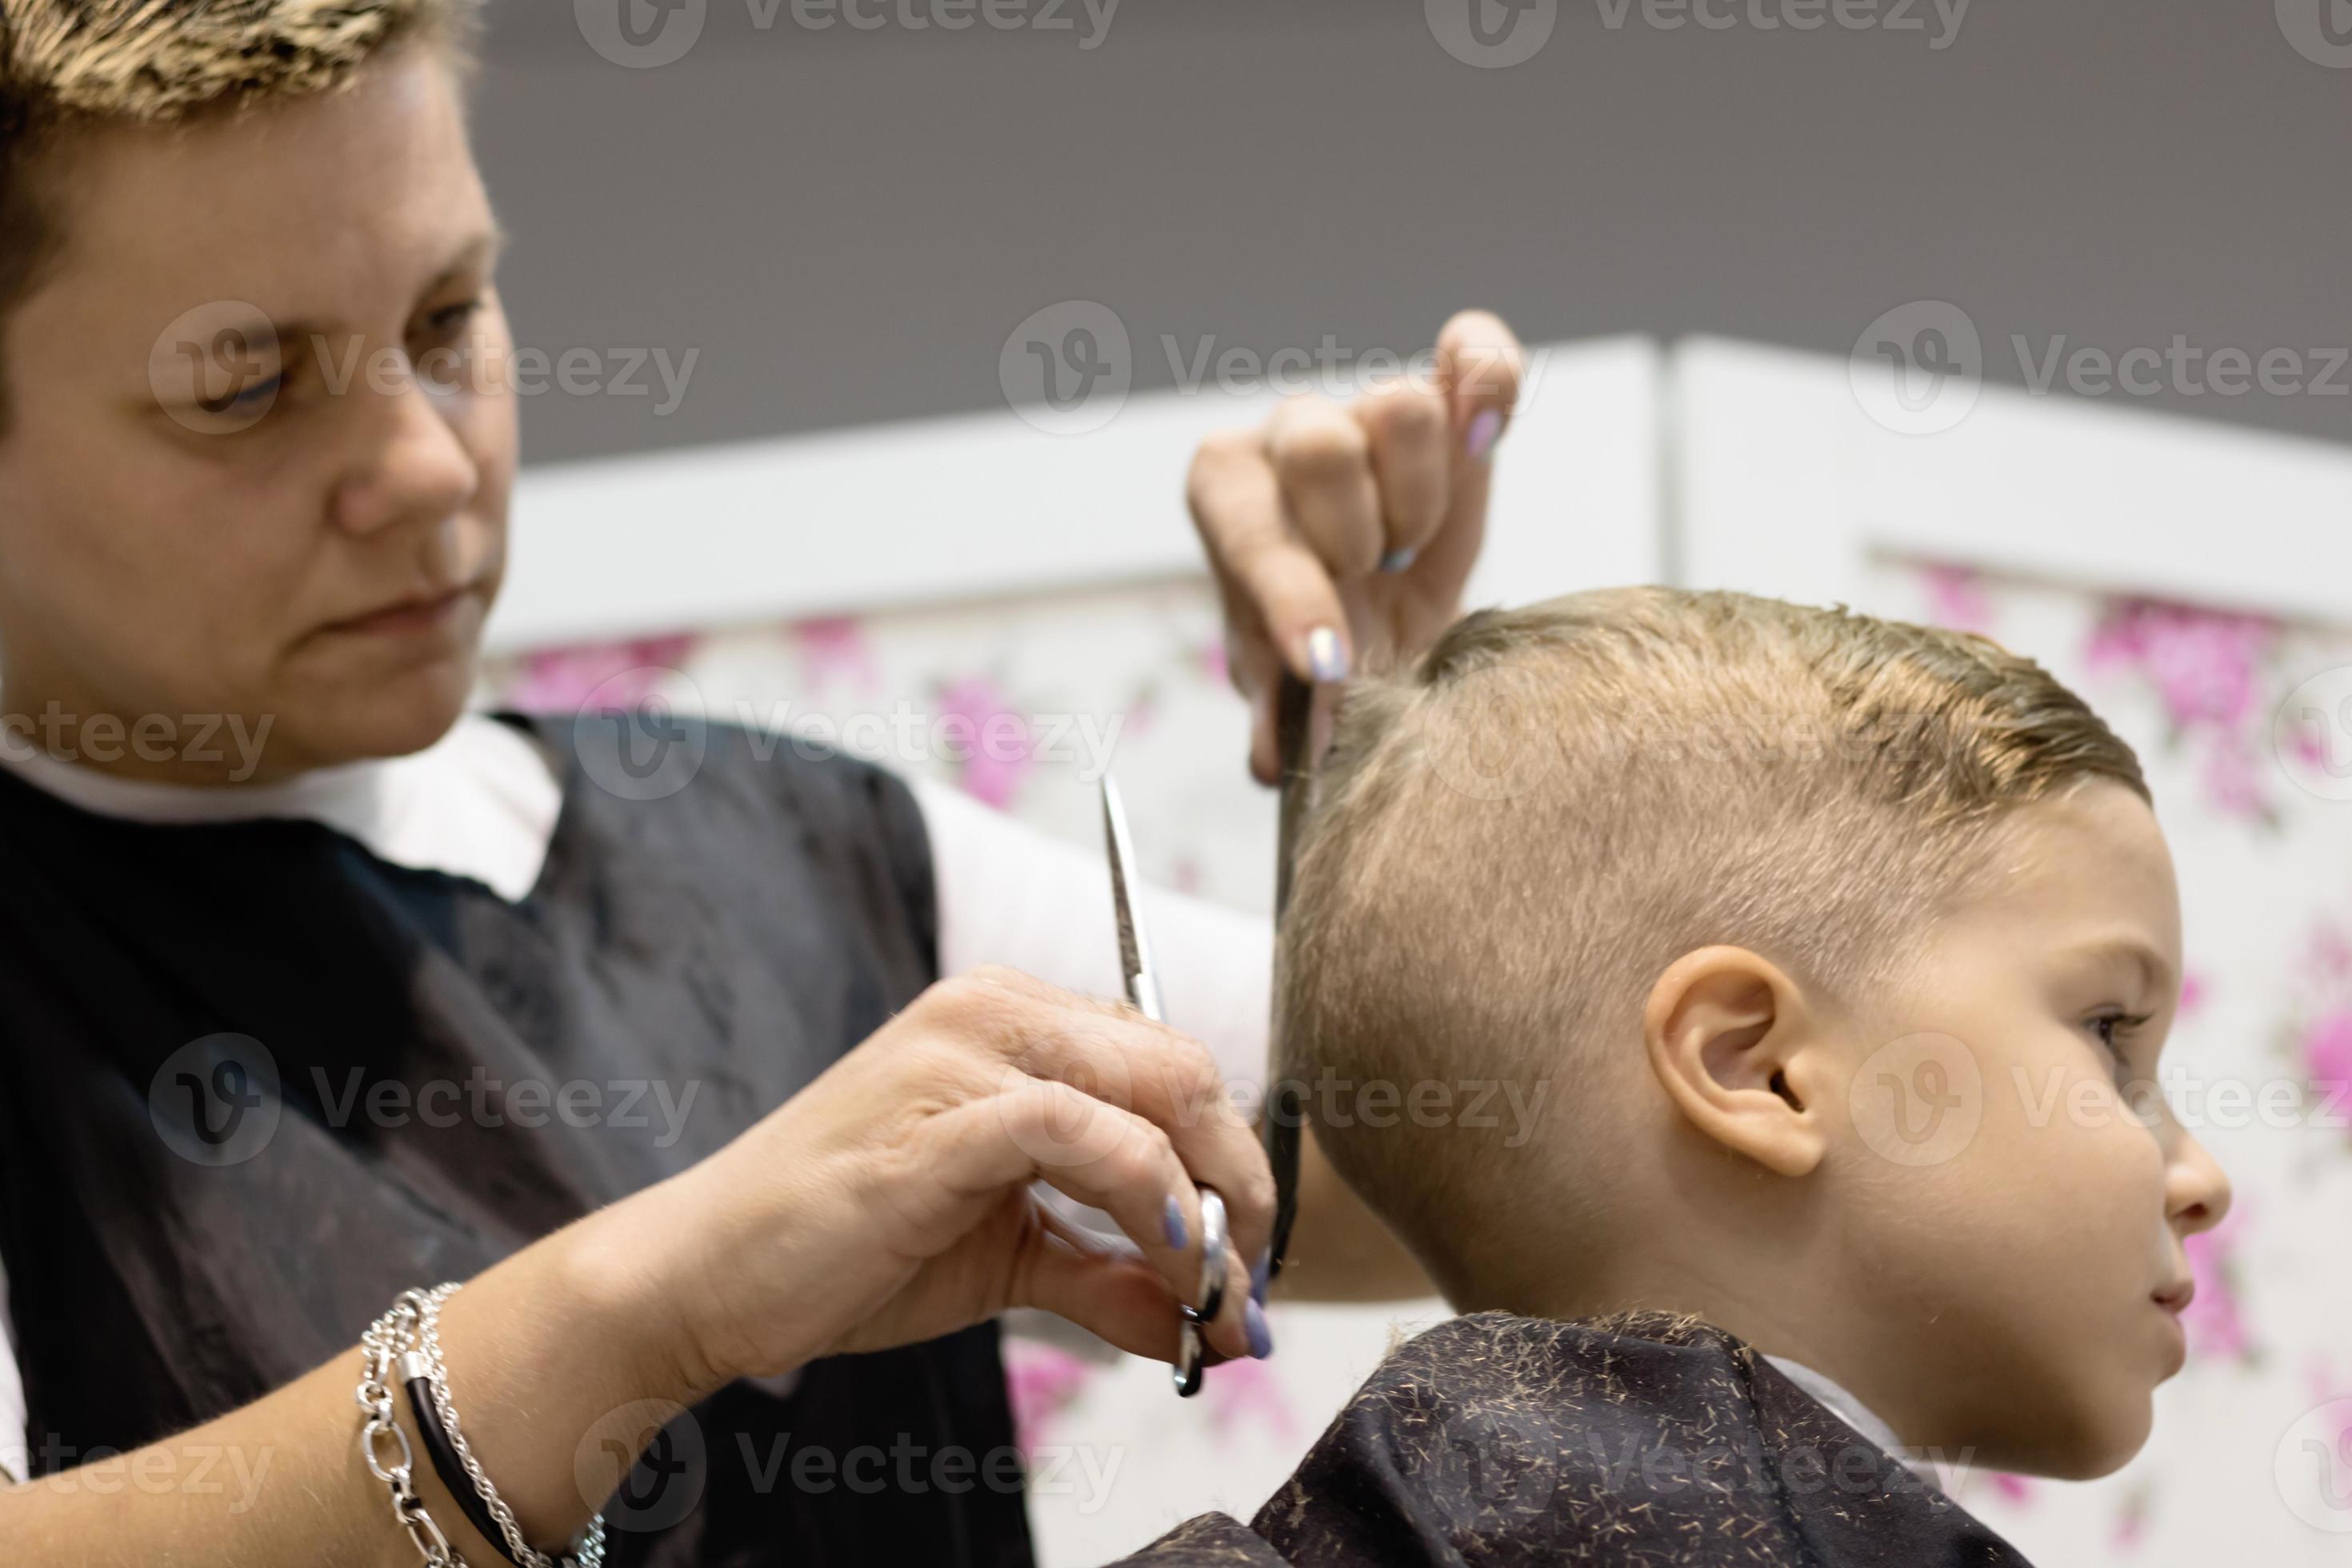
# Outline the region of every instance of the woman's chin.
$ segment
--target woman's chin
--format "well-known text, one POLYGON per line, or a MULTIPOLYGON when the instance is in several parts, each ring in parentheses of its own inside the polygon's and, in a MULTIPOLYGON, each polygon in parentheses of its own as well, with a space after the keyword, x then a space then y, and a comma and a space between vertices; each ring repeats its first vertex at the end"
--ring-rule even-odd
POLYGON ((270 772, 293 771, 364 760, 402 756, 425 750, 445 737, 466 710, 474 686, 474 662, 468 659, 462 671, 437 667, 422 669, 386 686, 352 694, 347 701, 330 700, 289 708, 278 717, 265 744, 270 772))

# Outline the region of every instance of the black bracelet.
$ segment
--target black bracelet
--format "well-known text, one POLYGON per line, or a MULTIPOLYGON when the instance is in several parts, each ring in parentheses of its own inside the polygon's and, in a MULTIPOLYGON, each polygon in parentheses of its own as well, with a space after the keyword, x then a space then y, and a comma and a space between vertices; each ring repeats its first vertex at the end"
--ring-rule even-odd
POLYGON ((504 1542, 503 1534, 457 1456, 435 1407, 428 1378, 422 1375, 408 1379, 404 1385, 415 1423, 434 1469, 476 1531, 509 1563, 523 1568, 504 1542))

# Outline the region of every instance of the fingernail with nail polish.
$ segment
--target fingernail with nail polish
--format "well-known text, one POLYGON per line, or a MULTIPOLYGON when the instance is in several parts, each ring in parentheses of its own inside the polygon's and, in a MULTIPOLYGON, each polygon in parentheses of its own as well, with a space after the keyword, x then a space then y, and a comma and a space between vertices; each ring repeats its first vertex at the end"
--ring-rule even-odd
POLYGON ((1396 574, 1408 570, 1417 558, 1417 547, 1404 547, 1389 552, 1380 563, 1380 571, 1385 574, 1396 574))
POLYGON ((1503 417, 1499 410, 1488 408, 1475 416, 1467 432, 1467 453, 1474 461, 1486 457, 1501 433, 1503 417))
POLYGON ((1252 1282, 1251 1296, 1257 1303, 1264 1304, 1270 1279, 1270 1249, 1261 1254, 1252 1268, 1252 1282))
POLYGON ((1181 1251, 1187 1247, 1189 1239, 1188 1229, 1181 1205, 1172 1194, 1166 1199, 1163 1214, 1163 1229, 1169 1247, 1181 1251))
POLYGON ((1307 639, 1308 664, 1316 679, 1325 682, 1334 682, 1347 679, 1349 666, 1346 651, 1334 629, 1327 626, 1315 628, 1307 639))
POLYGON ((1244 1305, 1244 1327, 1251 1357, 1262 1360, 1269 1356, 1273 1349, 1273 1342, 1269 1325, 1261 1306, 1254 1300, 1244 1305))

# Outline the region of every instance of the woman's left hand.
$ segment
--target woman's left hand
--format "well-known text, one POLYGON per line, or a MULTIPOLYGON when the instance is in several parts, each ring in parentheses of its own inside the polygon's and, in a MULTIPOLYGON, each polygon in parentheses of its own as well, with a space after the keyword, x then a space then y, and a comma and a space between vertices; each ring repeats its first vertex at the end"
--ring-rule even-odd
POLYGON ((1231 677, 1253 706, 1252 772, 1263 784, 1277 782, 1274 702, 1282 670, 1321 683, 1342 679, 1365 658, 1399 658, 1420 651, 1459 615, 1462 592, 1483 540, 1495 448, 1517 405, 1524 354, 1517 340, 1498 317, 1475 310, 1454 316, 1437 339, 1433 376, 1399 376, 1344 405, 1313 394, 1289 398, 1258 428, 1218 433, 1202 443, 1188 478, 1188 499, 1224 599, 1231 677))

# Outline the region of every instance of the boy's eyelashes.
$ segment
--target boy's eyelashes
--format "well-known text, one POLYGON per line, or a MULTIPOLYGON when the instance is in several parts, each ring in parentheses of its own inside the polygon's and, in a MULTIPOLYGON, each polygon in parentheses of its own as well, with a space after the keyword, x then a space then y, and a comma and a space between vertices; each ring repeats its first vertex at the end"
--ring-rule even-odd
POLYGON ((2088 1020, 2088 1025, 2118 1064, 2126 1064, 2138 1032, 2153 1020, 2154 1013, 2127 1013, 2118 1009, 2109 1009, 2095 1015, 2088 1020))

